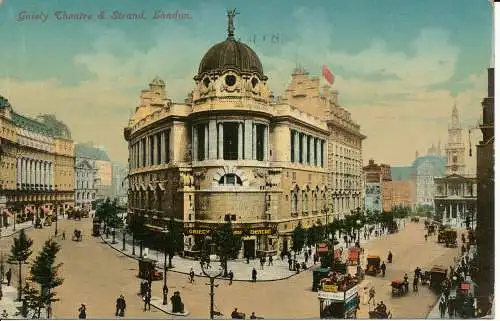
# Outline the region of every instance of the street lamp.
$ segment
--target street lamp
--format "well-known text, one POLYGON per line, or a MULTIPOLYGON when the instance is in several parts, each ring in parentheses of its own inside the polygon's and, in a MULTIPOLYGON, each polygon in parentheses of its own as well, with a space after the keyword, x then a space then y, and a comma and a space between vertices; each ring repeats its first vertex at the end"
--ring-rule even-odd
MULTIPOLYGON (((205 239, 205 251, 209 251, 210 264, 208 266, 204 266, 204 262, 201 262, 201 266, 203 274, 208 277, 211 282, 206 285, 210 285, 210 319, 214 319, 215 312, 214 309, 214 287, 217 287, 219 285, 215 285, 215 279, 219 277, 225 272, 220 263, 220 258, 215 254, 211 254, 209 248, 212 249, 212 239, 209 235, 205 239)), ((202 257, 206 257, 203 254, 202 257)))
POLYGON ((168 295, 167 276, 167 255, 168 249, 169 235, 170 231, 167 229, 165 229, 164 232, 164 268, 163 289, 163 305, 167 305, 168 303, 168 295))
POLYGON ((125 251, 126 234, 126 228, 125 223, 122 229, 122 251, 125 251))
POLYGON ((115 230, 115 228, 113 227, 111 228, 112 238, 112 244, 116 244, 115 235, 116 235, 115 230))
POLYGON ((13 222, 13 231, 16 231, 16 212, 14 208, 11 208, 11 210, 13 214, 14 219, 13 222))
POLYGON ((55 236, 59 235, 58 234, 58 215, 56 211, 55 220, 55 236))
POLYGON ((3 251, 0 255, 0 275, 1 273, 0 280, 0 301, 3 297, 3 289, 4 273, 4 268, 5 270, 4 264, 4 260, 3 251))
POLYGON ((360 247, 360 232, 361 224, 361 220, 357 219, 359 220, 356 220, 357 227, 358 233, 358 243, 360 247))

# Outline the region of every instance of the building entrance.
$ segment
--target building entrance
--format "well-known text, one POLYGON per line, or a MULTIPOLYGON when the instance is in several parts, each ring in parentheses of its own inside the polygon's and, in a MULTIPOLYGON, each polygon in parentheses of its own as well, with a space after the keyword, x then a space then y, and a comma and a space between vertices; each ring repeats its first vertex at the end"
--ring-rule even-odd
POLYGON ((243 241, 244 249, 244 257, 247 258, 254 259, 255 257, 255 240, 245 240, 243 241))

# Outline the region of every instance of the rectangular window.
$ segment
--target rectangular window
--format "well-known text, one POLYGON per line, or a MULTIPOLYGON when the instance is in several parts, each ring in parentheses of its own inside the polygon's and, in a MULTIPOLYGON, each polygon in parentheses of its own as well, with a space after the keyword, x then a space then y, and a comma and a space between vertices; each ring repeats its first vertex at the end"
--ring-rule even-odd
POLYGON ((169 128, 165 133, 165 163, 169 163, 170 161, 170 137, 171 131, 169 128))
POLYGON ((150 161, 149 165, 154 165, 154 141, 153 136, 150 136, 149 139, 149 148, 150 146, 149 155, 149 161, 150 161))
POLYGON ((225 122, 223 125, 223 160, 238 160, 238 123, 225 122))
POLYGON ((292 163, 295 162, 295 145, 295 141, 294 137, 295 135, 295 131, 291 130, 290 133, 290 160, 292 163))
POLYGON ((311 137, 307 136, 306 139, 306 144, 307 152, 306 157, 307 161, 306 162, 307 164, 311 164, 311 159, 310 155, 311 157, 310 143, 311 137))
POLYGON ((198 144, 197 149, 197 158, 200 162, 201 161, 205 160, 205 126, 207 125, 198 125, 197 127, 196 125, 197 144, 198 144))
POLYGON ((317 139, 313 139, 313 149, 315 164, 313 165, 317 166, 319 164, 318 160, 317 149, 317 143, 318 143, 317 139))
POLYGON ((161 159, 162 147, 161 134, 158 134, 156 135, 157 145, 157 164, 161 164, 161 159))
POLYGON ((324 142, 322 139, 321 143, 320 147, 321 146, 320 156, 321 158, 321 167, 324 167, 324 142))
POLYGON ((264 138, 266 126, 261 124, 257 124, 259 125, 256 125, 256 135, 257 133, 256 142, 256 158, 259 162, 264 160, 264 149, 265 151, 264 142, 264 138))

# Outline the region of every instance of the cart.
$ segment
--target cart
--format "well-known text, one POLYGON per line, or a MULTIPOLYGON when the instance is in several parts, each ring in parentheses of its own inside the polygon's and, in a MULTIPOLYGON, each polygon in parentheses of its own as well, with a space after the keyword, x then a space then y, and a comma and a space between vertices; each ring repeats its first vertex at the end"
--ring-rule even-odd
POLYGON ((157 271, 156 267, 156 263, 157 261, 152 259, 146 258, 141 258, 139 261, 139 273, 138 277, 142 279, 154 281, 161 280, 163 279, 163 272, 157 271))
POLYGON ((436 291, 440 291, 442 282, 446 279, 447 274, 447 270, 444 266, 440 266, 436 265, 430 271, 430 287, 436 291))
POLYGON ((81 230, 75 229, 73 233, 73 235, 72 240, 74 241, 81 242, 83 238, 83 236, 81 230))
POLYGON ((391 283, 392 291, 392 295, 395 296, 399 296, 406 295, 408 292, 408 288, 409 284, 407 282, 400 280, 393 280, 391 283))
POLYGON ((365 272, 365 274, 375 276, 381 271, 380 264, 381 261, 380 256, 376 256, 370 255, 367 258, 367 264, 365 272))
POLYGON ((377 311, 373 310, 374 311, 369 311, 369 318, 372 319, 391 319, 392 317, 390 311, 385 312, 381 311, 377 311))

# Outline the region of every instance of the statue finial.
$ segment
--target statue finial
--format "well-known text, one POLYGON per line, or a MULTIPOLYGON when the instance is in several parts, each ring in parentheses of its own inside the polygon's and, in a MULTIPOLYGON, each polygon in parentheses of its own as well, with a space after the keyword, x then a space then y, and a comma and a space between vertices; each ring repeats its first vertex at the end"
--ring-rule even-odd
POLYGON ((240 13, 235 10, 237 9, 229 9, 227 10, 228 22, 228 30, 227 28, 228 34, 228 38, 233 38, 234 36, 234 29, 235 31, 234 24, 234 16, 240 13))

